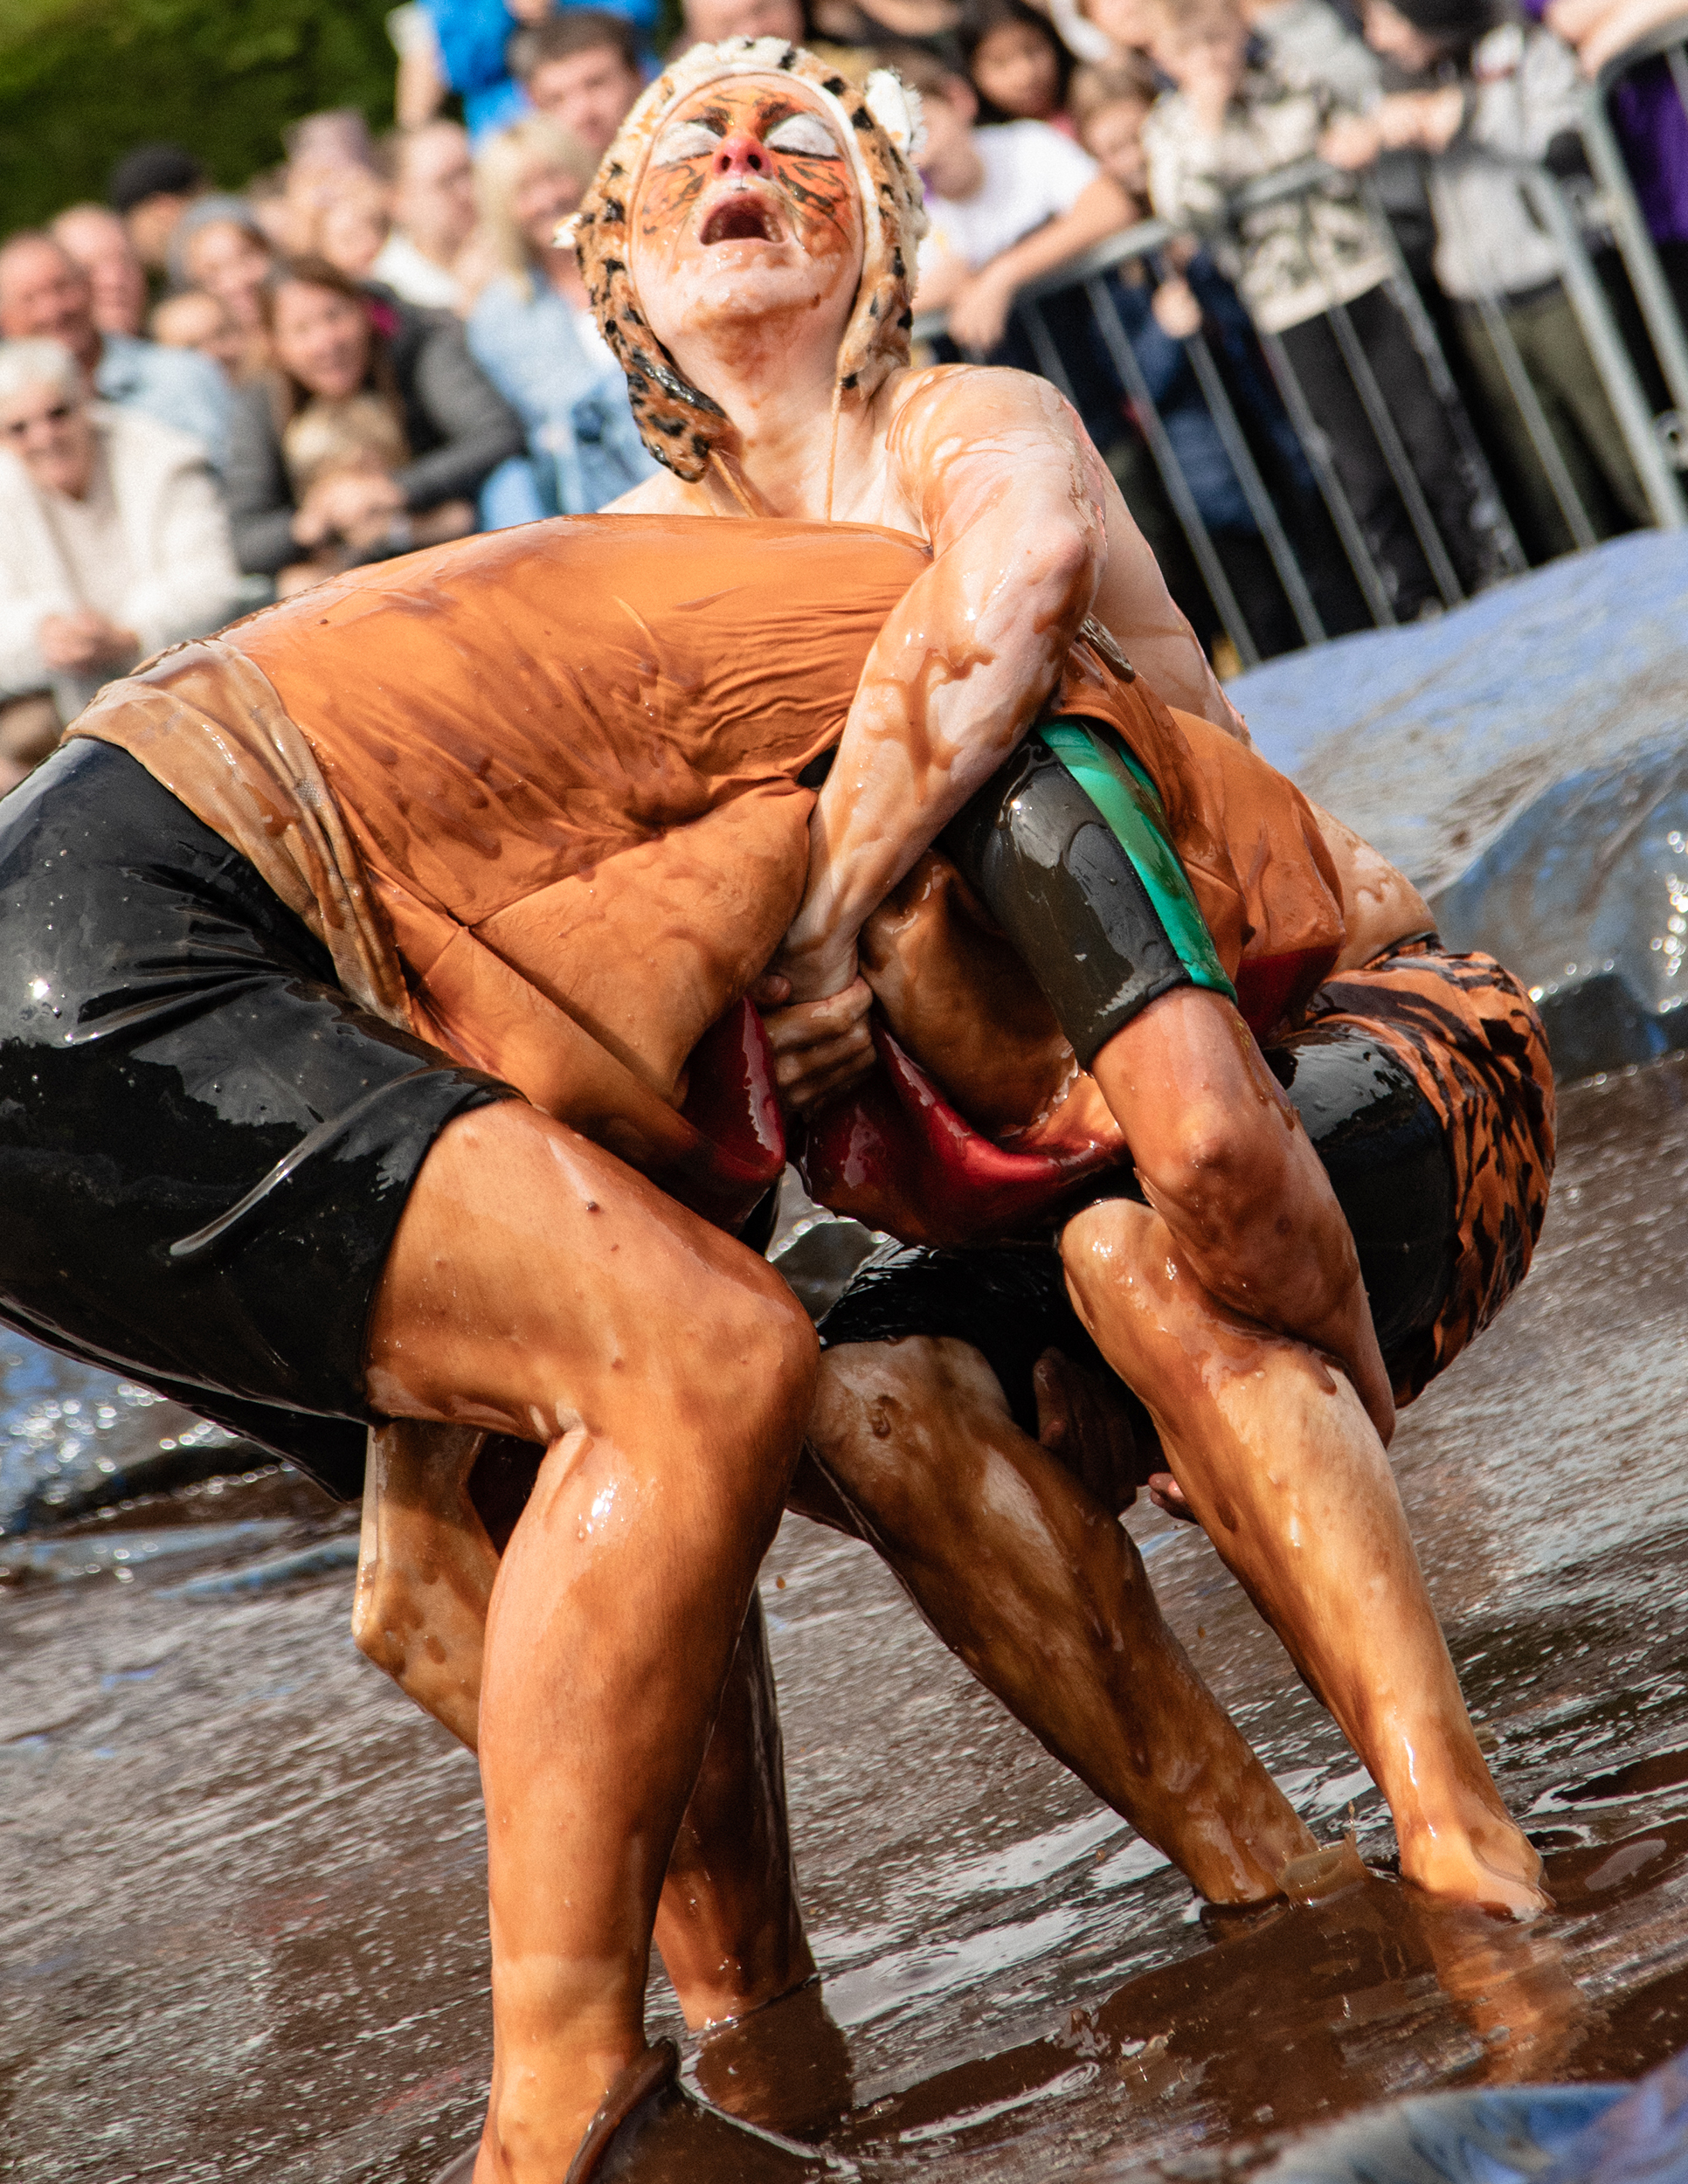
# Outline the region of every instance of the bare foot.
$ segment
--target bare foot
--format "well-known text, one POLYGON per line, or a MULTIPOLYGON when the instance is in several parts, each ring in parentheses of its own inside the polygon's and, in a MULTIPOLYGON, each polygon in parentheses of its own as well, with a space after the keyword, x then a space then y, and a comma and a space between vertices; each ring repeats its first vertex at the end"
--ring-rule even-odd
POLYGON ((1528 1921, 1553 1907, 1553 1900, 1541 1884, 1542 1859, 1515 1822, 1483 1807, 1466 1818, 1438 1825, 1430 1821, 1403 1832, 1398 1826, 1401 1876, 1434 1895, 1528 1921))

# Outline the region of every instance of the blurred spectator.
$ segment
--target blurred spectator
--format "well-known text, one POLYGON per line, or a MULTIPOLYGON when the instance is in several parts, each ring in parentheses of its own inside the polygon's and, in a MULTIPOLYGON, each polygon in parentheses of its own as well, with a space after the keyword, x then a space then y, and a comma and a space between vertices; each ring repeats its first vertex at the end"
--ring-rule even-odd
POLYGON ((248 181, 242 197, 253 229, 273 253, 286 254, 290 218, 287 193, 287 169, 284 163, 261 172, 248 181))
POLYGON ((571 7, 531 28, 521 30, 510 44, 510 65, 532 107, 571 133, 598 159, 601 158, 643 86, 644 79, 636 38, 627 19, 599 8, 571 7))
POLYGON ((391 230, 370 267, 370 274, 409 303, 429 308, 460 309, 463 300, 456 267, 475 225, 474 181, 467 133, 458 123, 438 120, 399 140, 395 155, 391 230))
POLYGON ((232 376, 242 380, 264 369, 269 359, 264 297, 275 258, 266 235, 239 200, 218 197, 204 200, 184 216, 171 243, 170 270, 173 282, 178 288, 200 291, 219 302, 241 339, 241 359, 232 376))
POLYGON ((93 321, 101 334, 136 336, 142 331, 148 301, 147 274, 123 223, 111 209, 91 203, 71 207, 55 218, 49 232, 88 275, 93 321))
POLYGON ((277 577, 324 547, 346 547, 363 561, 405 551, 441 523, 454 523, 495 467, 522 448, 521 425, 468 355, 460 328, 447 321, 370 294, 322 260, 291 260, 278 271, 266 297, 273 367, 264 379, 238 390, 227 477, 237 554, 245 572, 277 577), (312 404, 342 404, 368 393, 390 411, 406 458, 392 474, 378 474, 370 467, 327 477, 300 500, 288 473, 285 434, 312 404))
MULTIPOLYGON (((362 515, 342 512, 363 505, 365 485, 384 487, 398 475, 409 456, 394 404, 374 392, 363 391, 340 397, 314 397, 295 413, 281 434, 281 448, 290 490, 300 511, 300 543, 318 533, 318 543, 278 574, 277 597, 287 598, 333 574, 391 553, 391 515, 384 498, 362 515)), ((470 501, 460 498, 443 502, 410 523, 403 539, 405 550, 467 536, 475 529, 475 510, 470 501)))
POLYGON ((60 245, 45 233, 24 232, 0 246, 0 337, 9 341, 45 337, 60 342, 86 374, 97 396, 115 407, 137 411, 190 434, 220 469, 224 461, 230 415, 230 393, 221 374, 201 356, 126 335, 102 334, 93 322, 89 279, 60 245))
POLYGON ((468 132, 478 146, 483 137, 518 119, 527 110, 524 95, 510 73, 507 49, 519 29, 538 24, 553 12, 553 0, 516 0, 508 7, 502 0, 421 0, 432 34, 443 90, 459 93, 468 132))
POLYGON ((1084 18, 1108 40, 1117 57, 1134 52, 1146 53, 1152 38, 1153 0, 1083 0, 1084 18))
POLYGON ((375 175, 348 168, 342 181, 322 204, 304 254, 320 256, 356 281, 373 277, 373 267, 391 236, 391 191, 375 175))
MULTIPOLYGON (((878 48, 889 41, 927 41, 931 51, 958 65, 959 47, 954 34, 967 14, 964 0, 816 0, 807 11, 811 31, 803 41, 813 49, 819 39, 846 48, 878 48)), ((1072 0, 1061 0, 1061 4, 1070 6, 1072 0)))
POLYGON ((304 170, 360 167, 376 172, 377 163, 368 121, 359 108, 349 107, 315 111, 290 124, 282 135, 289 165, 304 170))
POLYGON ((1026 120, 980 129, 972 126, 978 101, 970 83, 917 52, 897 55, 897 70, 923 95, 927 139, 919 157, 931 228, 921 247, 917 309, 947 309, 951 337, 965 349, 988 353, 1002 340, 1017 288, 1130 223, 1131 202, 1089 154, 1046 123, 1026 120))
POLYGON ((432 20, 419 0, 404 0, 404 3, 391 10, 385 18, 386 30, 398 59, 394 94, 394 118, 397 128, 405 132, 420 128, 435 116, 448 93, 444 61, 432 20))
POLYGON ((1415 87, 1387 95, 1363 117, 1341 121, 1326 135, 1325 155, 1344 167, 1366 166, 1385 149, 1412 149, 1427 155, 1429 192, 1436 224, 1435 279, 1458 307, 1459 334, 1484 396, 1488 421, 1503 442, 1532 559, 1569 550, 1574 543, 1489 328, 1479 298, 1497 300, 1575 492, 1599 536, 1648 521, 1648 501, 1560 276, 1560 252, 1539 223, 1515 171, 1518 162, 1542 161, 1553 140, 1577 128, 1581 88, 1574 54, 1548 31, 1509 21, 1496 27, 1486 0, 1365 0, 1366 38, 1415 87))
POLYGON ((1159 93, 1160 84, 1152 66, 1143 55, 1130 53, 1104 66, 1088 66, 1076 72, 1069 87, 1070 108, 1080 143, 1126 193, 1139 213, 1146 214, 1148 191, 1146 156, 1142 145, 1142 128, 1159 93))
POLYGON ((202 291, 187 289, 164 300, 153 310, 149 330, 152 340, 165 347, 196 351, 217 365, 232 384, 246 376, 246 342, 223 301, 202 291))
POLYGON ((682 30, 670 51, 670 59, 697 44, 716 44, 733 37, 778 37, 799 45, 804 41, 806 28, 801 0, 681 0, 682 30))
POLYGON ((0 761, 14 780, 42 757, 102 683, 169 643, 218 628, 236 605, 239 579, 221 502, 196 442, 148 418, 89 403, 80 368, 61 343, 45 339, 0 342, 0 761), (30 711, 14 702, 34 697, 32 740, 30 711))
POLYGON ((287 153, 283 201, 278 213, 266 216, 266 225, 281 255, 318 254, 322 222, 331 207, 348 192, 385 183, 367 122, 360 110, 347 107, 308 114, 282 133, 287 153))
POLYGON ((122 218, 143 265, 156 271, 163 269, 175 226, 190 204, 209 188, 209 179, 201 164, 178 145, 156 142, 137 147, 119 162, 107 180, 107 199, 113 209, 122 218))
POLYGON ((961 49, 979 104, 979 121, 985 125, 1027 121, 1053 125, 1070 135, 1073 130, 1065 111, 1073 60, 1047 17, 1019 0, 972 0, 960 34, 961 49))
POLYGON ((1326 0, 1242 0, 1242 11, 1251 32, 1263 45, 1270 68, 1281 81, 1296 88, 1321 87, 1346 107, 1360 108, 1376 96, 1382 78, 1378 59, 1342 14, 1326 0))
POLYGON ((1366 357, 1463 591, 1472 591, 1488 570, 1488 550, 1474 525, 1475 482, 1467 475, 1449 416, 1433 387, 1408 326, 1388 287, 1395 261, 1352 189, 1319 186, 1237 214, 1228 201, 1250 182, 1314 155, 1339 104, 1325 87, 1290 86, 1263 61, 1251 62, 1248 26, 1230 0, 1188 0, 1175 8, 1160 0, 1154 15, 1152 59, 1178 87, 1157 104, 1143 130, 1154 209, 1166 221, 1207 235, 1221 268, 1235 280, 1258 328, 1277 339, 1329 445, 1332 460, 1398 619, 1408 619, 1439 605, 1441 595, 1346 365, 1330 311, 1343 307, 1366 357))
MULTIPOLYGON (((1301 639, 1251 508, 1201 390, 1184 344, 1197 333, 1206 335, 1239 418, 1264 451, 1304 556, 1321 529, 1313 503, 1314 482, 1284 411, 1263 370, 1245 310, 1206 254, 1175 243, 1160 255, 1165 270, 1154 274, 1142 259, 1129 260, 1106 276, 1110 293, 1181 472, 1263 657, 1294 648, 1301 639)), ((1070 99, 1082 142, 1128 196, 1138 218, 1146 214, 1146 162, 1140 134, 1158 93, 1152 70, 1141 59, 1127 65, 1076 72, 1070 99)), ((1101 451, 1159 554, 1166 551, 1170 508, 1145 446, 1133 435, 1101 451)), ((1198 628, 1214 619, 1194 602, 1198 628)))
MULTIPOLYGON (((1611 118, 1624 150, 1640 206, 1681 314, 1688 322, 1688 114, 1668 60, 1662 57, 1644 62, 1619 79, 1608 93, 1611 118)), ((1544 14, 1548 28, 1574 46, 1582 74, 1591 80, 1629 46, 1665 25, 1682 22, 1685 0, 1553 0, 1544 14)), ((1526 16, 1543 17, 1542 0, 1522 0, 1526 16)))
POLYGON ((633 424, 624 374, 598 331, 572 248, 555 242, 557 226, 577 206, 596 169, 598 155, 544 115, 533 115, 495 136, 481 153, 477 179, 483 218, 503 270, 481 294, 467 324, 469 348, 491 380, 520 414, 527 432, 529 455, 490 480, 482 511, 494 527, 546 515, 595 510, 655 469, 633 424))

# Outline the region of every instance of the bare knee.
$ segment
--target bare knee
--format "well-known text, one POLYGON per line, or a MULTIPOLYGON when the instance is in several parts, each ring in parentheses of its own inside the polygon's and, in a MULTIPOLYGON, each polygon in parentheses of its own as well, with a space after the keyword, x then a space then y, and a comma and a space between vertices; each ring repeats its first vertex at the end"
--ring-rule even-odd
POLYGON ((1154 1244, 1169 1242, 1164 1225, 1149 1209, 1130 1199, 1103 1200, 1083 1209, 1066 1224, 1060 1239, 1060 1250, 1069 1292, 1085 1325, 1095 1336, 1097 1317, 1112 1293, 1146 1282, 1164 1287, 1166 1268, 1154 1266, 1154 1244))
POLYGON ((916 1528, 933 1505, 951 1505, 961 1485, 957 1469, 975 1469, 983 1457, 979 1426, 1008 1423, 1009 1414, 996 1377, 980 1353, 965 1342, 946 1337, 908 1337, 898 1341, 844 1345, 827 1352, 822 1360, 808 1441, 821 1466, 854 1507, 870 1517, 875 1530, 899 1532, 916 1528))
POLYGON ((814 1328, 788 1285, 761 1261, 744 1254, 750 1264, 730 1283, 716 1284, 701 1310, 701 1357, 707 1362, 716 1399, 729 1415, 775 1427, 789 1420, 799 1433, 813 1411, 820 1351, 814 1328))

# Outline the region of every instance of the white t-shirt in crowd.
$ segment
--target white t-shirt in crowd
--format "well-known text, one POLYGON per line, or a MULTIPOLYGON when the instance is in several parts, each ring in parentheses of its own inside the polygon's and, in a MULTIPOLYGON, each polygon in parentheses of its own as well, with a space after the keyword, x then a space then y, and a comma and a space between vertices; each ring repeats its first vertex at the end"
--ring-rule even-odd
POLYGON ((454 275, 429 259, 410 239, 396 229, 391 232, 370 266, 370 278, 387 286, 404 301, 425 308, 456 310, 463 301, 454 275))
POLYGON ((1100 170, 1097 162, 1078 145, 1047 123, 1026 120, 975 128, 972 139, 986 169, 981 186, 965 200, 951 200, 929 190, 925 202, 931 228, 920 250, 923 268, 944 258, 960 259, 976 272, 1050 218, 1067 212, 1100 170))

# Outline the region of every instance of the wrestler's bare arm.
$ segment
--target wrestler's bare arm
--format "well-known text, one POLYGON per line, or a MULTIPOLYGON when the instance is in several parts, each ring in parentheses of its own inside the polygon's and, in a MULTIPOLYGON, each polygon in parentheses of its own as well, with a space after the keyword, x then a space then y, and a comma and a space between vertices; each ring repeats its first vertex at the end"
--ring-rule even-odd
POLYGON ((1090 606, 1105 557, 1104 469, 1052 388, 1023 374, 983 371, 928 377, 903 402, 887 438, 891 487, 931 543, 934 559, 887 619, 868 656, 812 828, 808 890, 778 961, 799 1001, 820 999, 849 982, 859 927, 922 851, 1012 750, 1050 688, 1090 606))
POLYGON ((1165 703, 1194 714, 1246 743, 1249 738, 1243 719, 1227 696, 1187 621, 1173 599, 1155 557, 1131 514, 1113 477, 1104 471, 1103 496, 1107 533, 1107 558, 1093 605, 1093 612, 1165 703))
POLYGON ((1046 382, 1016 372, 981 369, 928 372, 904 383, 887 438, 888 496, 930 541, 935 560, 888 619, 868 660, 812 829, 809 888, 779 960, 798 1001, 819 999, 848 983, 860 923, 1014 746, 1052 685, 1087 613, 1104 598, 1113 633, 1163 691, 1238 728, 1113 483, 1071 408, 1046 382))

